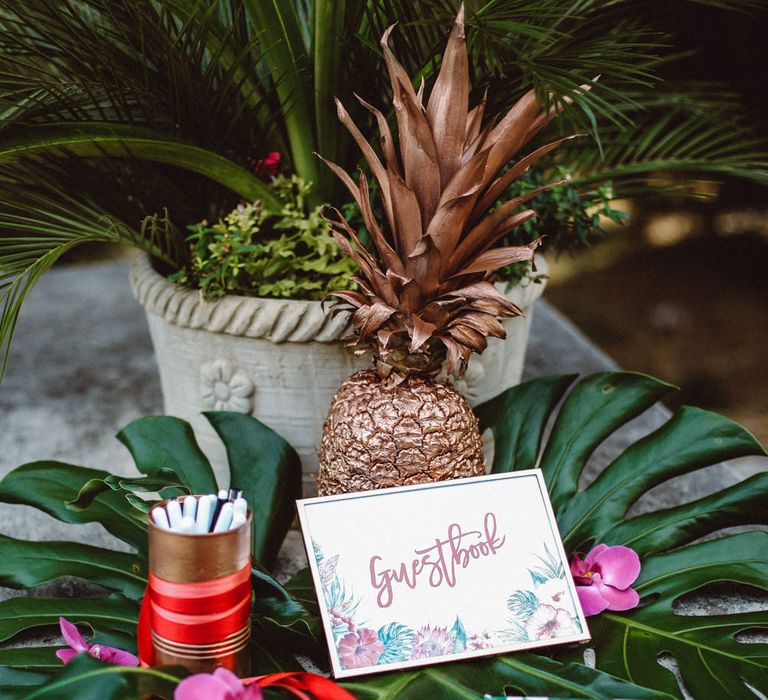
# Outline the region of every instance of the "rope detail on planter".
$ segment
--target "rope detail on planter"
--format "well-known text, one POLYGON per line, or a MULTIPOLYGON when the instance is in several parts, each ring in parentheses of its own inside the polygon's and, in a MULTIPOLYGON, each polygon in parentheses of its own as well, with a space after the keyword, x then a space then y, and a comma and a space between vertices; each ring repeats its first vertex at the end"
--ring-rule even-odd
POLYGON ((231 295, 212 300, 204 300, 198 291, 174 284, 155 271, 148 256, 142 254, 133 264, 131 270, 131 285, 134 296, 149 312, 161 317, 167 322, 178 326, 252 338, 264 338, 274 343, 291 342, 311 342, 334 343, 348 334, 350 314, 345 311, 331 316, 319 301, 258 298, 231 295))

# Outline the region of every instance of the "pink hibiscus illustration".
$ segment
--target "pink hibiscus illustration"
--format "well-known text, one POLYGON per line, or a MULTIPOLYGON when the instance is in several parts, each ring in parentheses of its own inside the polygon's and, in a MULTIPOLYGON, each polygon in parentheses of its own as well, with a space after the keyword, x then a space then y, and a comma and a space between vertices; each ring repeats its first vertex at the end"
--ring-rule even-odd
POLYGON ((355 632, 350 632, 340 639, 338 643, 338 651, 342 666, 346 668, 359 668, 375 665, 384 648, 375 631, 368 628, 362 628, 355 632))
POLYGON ((570 614, 565 610, 545 604, 540 604, 532 615, 524 624, 531 640, 553 639, 575 635, 578 631, 570 614))
POLYGON ((446 627, 436 627, 432 628, 428 625, 423 627, 418 631, 411 658, 413 659, 428 658, 449 654, 452 652, 452 645, 446 627))
POLYGON ((71 623, 61 616, 59 620, 61 633, 65 641, 69 645, 70 649, 61 649, 56 652, 56 656, 66 665, 78 654, 84 652, 97 659, 109 664, 129 666, 139 666, 139 659, 131 653, 115 648, 97 644, 89 644, 80 633, 75 625, 71 623))
POLYGON ((617 611, 630 610, 639 604, 639 596, 635 590, 630 587, 638 577, 641 566, 637 552, 627 547, 598 544, 583 558, 577 553, 570 563, 570 569, 585 616, 595 615, 607 609, 617 611))
POLYGON ((240 679, 232 671, 219 667, 212 674, 202 673, 190 676, 181 681, 174 692, 174 700, 262 700, 263 696, 261 688, 255 683, 245 687, 240 679))

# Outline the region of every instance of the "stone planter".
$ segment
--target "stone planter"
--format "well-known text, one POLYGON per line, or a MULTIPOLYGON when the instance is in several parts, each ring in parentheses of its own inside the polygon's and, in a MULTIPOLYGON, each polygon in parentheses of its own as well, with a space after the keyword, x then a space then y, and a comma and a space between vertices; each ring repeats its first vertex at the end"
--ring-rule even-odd
MULTIPOLYGON (((198 291, 180 287, 156 273, 146 255, 135 261, 130 274, 134 296, 144 305, 159 369, 165 412, 192 422, 202 449, 212 460, 218 477, 227 472, 224 447, 200 412, 211 410, 231 410, 251 414, 283 436, 299 453, 304 468, 305 493, 313 493, 317 464, 316 449, 331 398, 343 379, 359 368, 368 366, 371 360, 354 356, 338 342, 347 332, 349 315, 327 316, 320 302, 227 296, 210 302, 202 299, 198 291)), ((526 317, 505 320, 508 337, 504 342, 492 338, 484 355, 473 358, 459 387, 474 406, 520 381, 534 302, 543 291, 544 284, 523 283, 510 289, 507 296, 522 308, 526 317)))

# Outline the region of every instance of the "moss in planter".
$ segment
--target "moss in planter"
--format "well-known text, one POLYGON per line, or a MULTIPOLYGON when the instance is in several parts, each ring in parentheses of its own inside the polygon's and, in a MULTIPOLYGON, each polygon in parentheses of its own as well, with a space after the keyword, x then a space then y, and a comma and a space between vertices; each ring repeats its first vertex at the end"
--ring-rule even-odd
POLYGON ((282 204, 281 211, 269 211, 260 201, 240 205, 228 215, 211 225, 205 221, 190 227, 191 234, 186 239, 190 250, 189 261, 184 268, 170 276, 171 280, 185 286, 200 289, 207 298, 214 298, 229 294, 264 297, 320 300, 333 290, 355 288, 350 278, 356 271, 355 263, 344 256, 333 237, 328 223, 321 218, 321 207, 309 209, 305 200, 311 186, 295 175, 291 177, 277 176, 273 185, 282 204))

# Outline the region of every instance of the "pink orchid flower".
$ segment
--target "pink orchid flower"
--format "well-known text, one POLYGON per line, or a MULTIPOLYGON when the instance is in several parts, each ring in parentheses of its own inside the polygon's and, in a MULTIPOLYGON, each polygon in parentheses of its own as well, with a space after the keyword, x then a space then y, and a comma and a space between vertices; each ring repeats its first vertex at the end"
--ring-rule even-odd
POLYGON ((74 657, 83 652, 103 662, 116 665, 131 666, 139 666, 139 659, 131 653, 119 649, 97 644, 89 644, 80 633, 75 625, 71 623, 61 616, 59 619, 61 634, 70 648, 57 650, 56 655, 64 664, 68 664, 74 657))
POLYGON ((181 681, 174 692, 174 700, 262 700, 263 695, 260 687, 255 683, 246 687, 234 673, 224 668, 218 668, 211 674, 202 673, 190 676, 181 681))
POLYGON ((316 674, 300 672, 283 672, 248 678, 242 680, 229 670, 218 667, 212 674, 201 673, 186 678, 177 687, 174 694, 174 700, 263 700, 262 688, 272 688, 285 690, 293 696, 305 700, 309 700, 310 696, 319 700, 355 700, 352 695, 329 679, 316 674))
POLYGON ((598 544, 585 556, 577 553, 570 562, 570 569, 585 616, 595 615, 605 610, 623 611, 635 608, 639 602, 639 596, 635 590, 630 587, 638 577, 641 567, 639 557, 635 551, 625 546, 609 546, 605 544, 598 544))
POLYGON ((256 176, 268 176, 273 177, 277 175, 279 170, 279 166, 281 161, 281 153, 274 151, 267 154, 265 158, 256 160, 253 164, 253 171, 256 176))

